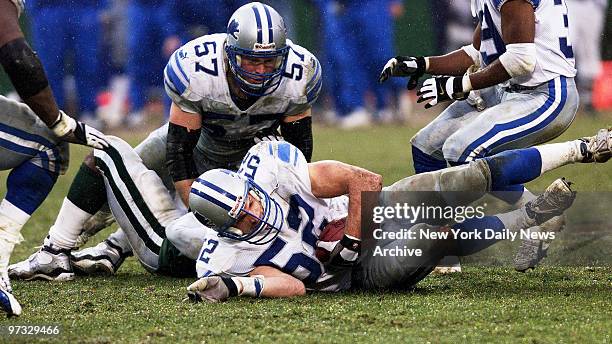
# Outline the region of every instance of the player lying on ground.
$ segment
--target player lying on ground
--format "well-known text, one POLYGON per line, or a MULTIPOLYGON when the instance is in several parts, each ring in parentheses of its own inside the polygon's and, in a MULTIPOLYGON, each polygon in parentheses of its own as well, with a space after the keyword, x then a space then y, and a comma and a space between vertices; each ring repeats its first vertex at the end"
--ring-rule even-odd
MULTIPOLYGON (((305 49, 287 39, 282 17, 272 7, 258 3, 250 3, 236 10, 228 22, 228 32, 202 36, 184 45, 172 55, 164 72, 166 92, 173 101, 168 127, 159 130, 136 148, 145 165, 160 176, 170 191, 178 190, 178 194, 186 204, 192 179, 212 168, 237 169, 248 149, 261 137, 278 134, 278 128, 285 139, 300 148, 309 160, 313 149, 310 107, 316 100, 321 87, 321 68, 315 56, 305 49), (262 32, 260 19, 268 29, 262 32)), ((108 225, 112 219, 106 211, 84 223, 105 200, 104 186, 96 184, 89 175, 87 168, 81 168, 74 180, 56 221, 38 254, 30 256, 30 278, 42 278, 52 280, 65 280, 74 278, 73 266, 77 271, 86 273, 101 272, 112 274, 117 270, 125 257, 131 255, 131 248, 125 234, 119 229, 99 245, 73 254, 72 265, 69 261, 69 251, 77 247, 79 233, 82 239, 108 225), (84 224, 88 232, 82 234, 84 224)))
MULTIPOLYGON (((304 294, 307 289, 335 291, 351 288, 377 289, 382 288, 410 288, 432 271, 440 259, 449 254, 462 256, 475 253, 495 243, 498 239, 490 240, 451 239, 422 241, 407 239, 377 242, 383 249, 399 247, 420 248, 424 251, 421 257, 408 256, 371 258, 367 253, 357 266, 342 269, 337 267, 336 256, 346 257, 346 249, 352 242, 344 237, 330 251, 331 264, 315 264, 315 242, 326 219, 333 219, 343 205, 342 198, 326 199, 337 194, 328 172, 336 162, 322 162, 307 164, 302 161, 286 163, 272 156, 276 148, 255 146, 250 153, 259 156, 264 163, 248 179, 244 173, 237 175, 221 170, 208 171, 193 184, 190 205, 196 219, 207 219, 213 223, 207 230, 197 262, 197 271, 200 279, 188 287, 190 299, 198 300, 221 301, 236 295, 282 297, 304 294), (270 209, 289 204, 285 223, 270 217, 270 209), (250 191, 264 189, 270 193, 250 191), (268 245, 253 245, 266 241, 268 245)), ((577 162, 607 161, 611 157, 612 135, 607 129, 592 138, 505 152, 464 165, 416 175, 400 180, 382 191, 439 191, 441 196, 445 192, 464 191, 465 199, 452 199, 452 204, 468 204, 496 187, 531 181, 543 173, 566 164, 577 162), (527 173, 516 173, 522 169, 527 173)), ((454 225, 458 229, 501 232, 506 229, 516 231, 544 223, 553 217, 562 214, 572 203, 575 195, 564 180, 558 179, 541 195, 521 208, 504 214, 471 219, 454 225)), ((445 230, 444 227, 418 223, 415 227, 445 230)), ((394 205, 394 201, 385 199, 385 192, 380 200, 383 204, 394 205)), ((385 222, 382 227, 393 230, 394 224, 385 222)), ((353 209, 343 209, 350 217, 353 209)), ((351 223, 347 222, 345 230, 350 230, 351 223)), ((421 200, 415 199, 415 204, 421 204, 421 200)), ((186 220, 184 226, 191 224, 186 220)))
MULTIPOLYGON (((479 20, 471 44, 443 56, 418 57, 400 56, 390 59, 383 69, 379 81, 383 81, 392 76, 409 77, 408 89, 417 88, 419 78, 427 73, 437 77, 426 79, 418 93, 420 102, 426 102, 425 108, 429 108, 441 102, 454 101, 449 107, 411 139, 413 160, 416 174, 445 168, 448 163, 453 166, 511 149, 524 148, 547 142, 563 133, 573 121, 579 104, 579 98, 574 79, 576 73, 574 56, 569 36, 568 10, 564 0, 547 1, 533 0, 473 0, 471 14, 479 20), (471 74, 466 73, 473 65, 481 69, 471 74)), ((520 271, 532 268, 544 257, 548 243, 537 240, 523 240, 515 258, 515 268, 520 271)), ((514 191, 500 193, 506 202, 519 207, 536 197, 521 185, 510 185, 499 191, 514 191)), ((562 219, 557 219, 557 228, 563 225, 562 219)))
MULTIPOLYGON (((379 190, 380 177, 363 169, 333 161, 308 164, 299 150, 285 142, 263 142, 253 147, 245 158, 238 173, 221 170, 209 171, 195 182, 190 193, 191 209, 208 218, 178 210, 160 179, 146 168, 131 147, 118 138, 110 138, 111 147, 105 151, 95 151, 95 167, 90 164, 92 176, 98 173, 98 182, 104 182, 111 210, 128 237, 135 254, 148 271, 170 275, 193 275, 196 258, 200 277, 206 276, 190 289, 200 292, 204 298, 214 298, 208 293, 214 284, 218 289, 230 282, 208 284, 213 275, 236 275, 237 290, 249 293, 264 282, 263 296, 285 296, 303 293, 305 287, 323 290, 341 290, 351 285, 350 273, 330 273, 315 255, 317 240, 326 223, 348 215, 346 235, 332 250, 329 261, 334 265, 349 265, 356 260, 359 247, 359 207, 361 191, 379 190), (243 208, 258 217, 244 216, 243 208), (246 277, 259 274, 265 277, 246 277)), ((597 137, 507 152, 462 166, 405 178, 384 189, 390 191, 431 190, 454 191, 476 190, 483 194, 496 185, 515 182, 526 182, 549 170, 570 163, 609 160, 612 141, 609 130, 602 130, 597 137), (516 173, 517 169, 528 169, 528 177, 516 173)), ((562 212, 571 202, 573 194, 565 183, 558 180, 546 194, 513 213, 487 219, 486 228, 517 227, 521 220, 527 224, 541 223, 551 216, 562 212)), ((414 267, 401 261, 363 267, 361 286, 368 288, 397 286, 409 287, 425 276, 427 269, 414 272, 414 267)), ((474 243, 458 241, 454 254, 470 254, 494 242, 474 243)), ((11 274, 31 277, 28 264, 12 265, 11 274)), ((436 248, 427 255, 435 266, 438 249, 444 254, 449 252, 436 248)))

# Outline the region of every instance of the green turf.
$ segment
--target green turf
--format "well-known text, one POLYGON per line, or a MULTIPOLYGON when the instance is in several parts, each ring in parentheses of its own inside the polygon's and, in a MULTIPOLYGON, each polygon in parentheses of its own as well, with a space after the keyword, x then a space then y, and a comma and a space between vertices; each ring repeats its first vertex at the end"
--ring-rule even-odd
MULTIPOLYGON (((448 276, 430 276, 420 283, 416 291, 409 293, 374 293, 314 294, 301 298, 282 300, 235 299, 223 304, 190 304, 181 302, 185 288, 191 281, 159 277, 147 274, 133 258, 128 260, 116 277, 80 278, 73 282, 59 283, 13 281, 13 287, 24 308, 24 314, 21 318, 0 319, 0 326, 20 324, 61 324, 62 335, 54 337, 0 337, 3 342, 30 342, 35 341, 103 343, 140 342, 295 342, 308 343, 331 342, 449 342, 502 342, 557 343, 561 342, 612 343, 612 267, 594 268, 545 266, 529 274, 516 274, 509 266, 490 268, 465 267, 465 273, 448 276)), ((399 126, 386 126, 351 132, 322 127, 315 127, 315 160, 336 159, 362 166, 382 174, 388 184, 412 173, 409 140, 416 130, 399 126)), ((15 249, 11 262, 26 258, 44 238, 86 150, 72 146, 72 166, 68 175, 61 178, 51 194, 23 231, 26 241, 15 249)), ((561 174, 576 182, 578 191, 612 191, 612 167, 603 165, 576 165, 562 168, 529 184, 530 189, 541 190, 561 174)), ((591 135, 607 121, 580 118, 559 140, 591 135)), ((111 231, 106 230, 91 240, 100 240, 111 231)), ((133 137, 129 141, 134 145, 141 137, 133 137)))

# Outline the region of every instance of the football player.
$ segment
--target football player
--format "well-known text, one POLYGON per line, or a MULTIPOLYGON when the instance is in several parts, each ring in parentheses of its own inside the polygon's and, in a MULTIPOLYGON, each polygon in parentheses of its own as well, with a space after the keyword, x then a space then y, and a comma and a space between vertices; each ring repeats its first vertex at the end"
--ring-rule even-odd
MULTIPOLYGON (((411 288, 434 268, 440 259, 449 254, 470 255, 494 244, 497 240, 452 239, 423 241, 406 239, 377 241, 384 248, 404 247, 420 248, 424 251, 421 257, 408 256, 372 258, 370 253, 349 270, 337 267, 350 267, 359 251, 359 242, 345 235, 331 250, 331 263, 322 265, 315 255, 316 242, 326 221, 336 218, 339 213, 349 214, 344 232, 360 237, 360 229, 352 227, 359 223, 351 220, 355 216, 354 199, 343 180, 359 174, 358 179, 372 183, 354 184, 364 190, 375 190, 379 179, 369 172, 332 161, 326 161, 308 164, 300 154, 295 160, 290 153, 295 149, 286 143, 265 142, 254 146, 249 152, 237 174, 224 170, 212 170, 201 175, 193 185, 190 196, 190 213, 173 222, 166 230, 171 241, 179 232, 185 241, 199 224, 203 224, 191 241, 203 243, 199 255, 184 251, 190 258, 197 258, 197 271, 199 279, 188 287, 189 297, 194 300, 223 301, 232 296, 279 297, 302 295, 308 289, 335 291, 356 287, 368 289, 411 288), (349 191, 348 203, 337 197, 349 191), (339 168, 345 176, 336 176, 339 168), (252 164, 256 159, 261 164, 252 164)), ((605 129, 591 138, 504 152, 459 166, 407 177, 386 188, 382 191, 463 191, 458 194, 466 199, 443 199, 450 204, 467 204, 496 187, 527 182, 552 169, 574 162, 606 162, 612 155, 612 133, 605 129)), ((564 179, 557 179, 544 193, 521 208, 508 213, 467 220, 452 226, 460 230, 496 231, 524 229, 545 222, 562 213, 572 204, 575 194, 564 179)), ((445 231, 444 227, 417 223, 414 228, 426 226, 432 230, 445 231)), ((382 204, 395 206, 384 192, 380 198, 382 204)), ((383 230, 393 225, 383 222, 383 230)))
MULTIPOLYGON (((568 9, 564 0, 545 1, 535 0, 472 0, 472 13, 479 19, 472 44, 443 56, 417 57, 399 56, 388 61, 379 77, 381 82, 392 76, 409 76, 408 89, 416 88, 418 79, 426 73, 439 76, 425 80, 418 93, 418 102, 426 102, 425 109, 444 101, 455 101, 433 121, 412 138, 412 152, 416 173, 436 170, 451 165, 462 164, 509 149, 528 147, 546 142, 558 136, 566 130, 574 119, 579 102, 574 77, 576 73, 574 55, 569 37, 568 9), (476 73, 466 73, 472 65, 481 68, 476 73), (473 90, 481 93, 478 97, 467 98, 473 90), (473 106, 475 98, 479 100, 477 106, 473 106)), ((534 267, 545 253, 540 241, 524 241, 515 260, 515 269, 522 271, 534 267)), ((495 191, 510 191, 499 195, 509 203, 519 206, 536 197, 521 185, 511 185, 495 191)))
POLYGON ((0 96, 0 153, 2 157, 0 164, 0 170, 11 170, 7 180, 7 194, 0 204, 0 308, 10 315, 20 315, 21 307, 13 295, 7 272, 7 268, 11 254, 15 245, 22 241, 21 229, 51 190, 59 174, 64 174, 68 164, 68 152, 67 141, 97 148, 102 148, 107 145, 102 133, 68 116, 59 109, 53 96, 40 60, 27 43, 19 27, 18 18, 24 7, 24 1, 16 0, 0 0, 0 62, 17 92, 28 106, 0 96))
MULTIPOLYGON (((280 297, 304 294, 306 287, 322 290, 340 290, 351 285, 350 270, 340 268, 355 266, 358 260, 361 242, 361 196, 363 191, 377 191, 381 189, 381 176, 363 169, 335 161, 325 161, 309 164, 302 153, 290 143, 279 141, 262 141, 248 151, 237 172, 221 169, 208 170, 193 182, 189 197, 191 212, 178 209, 157 173, 146 168, 138 155, 124 140, 108 136, 109 147, 103 151, 98 149, 84 167, 104 186, 111 211, 127 237, 136 257, 149 272, 174 276, 193 276, 197 272, 200 279, 190 287, 193 298, 221 301, 233 295, 268 296, 280 297), (342 238, 333 247, 325 266, 314 253, 321 233, 327 223, 346 215, 347 219, 342 238)), ((447 191, 476 191, 481 196, 496 186, 527 182, 547 171, 569 163, 579 162, 606 161, 612 156, 612 134, 607 130, 601 130, 598 135, 590 138, 520 150, 509 151, 464 165, 408 177, 384 189, 388 191, 434 190, 447 191), (523 169, 529 170, 525 175, 516 172, 523 169)), ((451 253, 464 255, 473 253, 490 245, 495 241, 459 241, 453 244, 446 242, 441 246, 432 246, 417 269, 414 262, 375 260, 359 265, 360 287, 375 288, 414 284, 431 270, 441 256, 451 253)), ((543 195, 513 213, 479 219, 475 222, 464 222, 466 228, 491 228, 497 230, 539 224, 564 211, 573 202, 574 194, 565 181, 557 180, 543 195)), ((407 240, 406 245, 418 245, 407 240)))
MULTIPOLYGON (((153 135, 139 146, 138 152, 148 168, 153 169, 165 180, 173 180, 178 195, 186 203, 191 183, 196 176, 212 168, 225 168, 237 170, 239 163, 256 139, 277 139, 279 126, 284 139, 294 144, 310 159, 312 152, 311 104, 315 101, 321 88, 321 69, 318 61, 311 53, 287 39, 282 17, 272 7, 259 3, 250 3, 236 10, 228 22, 227 33, 202 36, 184 45, 171 56, 164 72, 166 91, 173 101, 170 112, 170 122, 166 130, 153 135)), ((126 256, 130 255, 131 248, 125 234, 119 230, 97 246, 73 254, 73 265, 69 261, 70 250, 74 249, 85 224, 106 200, 100 178, 91 175, 89 167, 82 166, 40 251, 10 269, 11 276, 23 279, 42 278, 50 280, 63 280, 75 278, 72 266, 89 273, 101 270, 113 274, 126 256)), ((99 214, 95 226, 98 230, 108 224, 108 218, 99 214)))

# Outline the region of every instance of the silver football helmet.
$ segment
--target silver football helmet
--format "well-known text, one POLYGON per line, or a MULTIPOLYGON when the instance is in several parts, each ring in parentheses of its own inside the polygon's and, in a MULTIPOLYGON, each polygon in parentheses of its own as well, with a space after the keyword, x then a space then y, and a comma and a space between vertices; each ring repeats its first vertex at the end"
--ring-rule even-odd
POLYGON ((283 211, 280 205, 264 190, 251 179, 239 175, 231 171, 222 169, 213 169, 204 173, 193 182, 189 197, 189 205, 192 212, 201 223, 217 231, 219 236, 260 245, 266 244, 273 240, 280 233, 284 220, 283 211), (233 226, 244 215, 252 216, 259 221, 250 232, 246 233, 233 226), (260 217, 245 209, 247 198, 249 194, 259 200, 263 208, 263 213, 260 217))
POLYGON ((262 96, 274 92, 280 84, 286 65, 289 48, 286 44, 286 28, 282 17, 270 6, 258 2, 254 2, 242 6, 234 12, 228 23, 227 30, 227 39, 225 49, 228 58, 231 71, 241 90, 252 96, 262 96), (272 59, 274 70, 270 72, 259 73, 245 70, 242 64, 243 57, 272 59))

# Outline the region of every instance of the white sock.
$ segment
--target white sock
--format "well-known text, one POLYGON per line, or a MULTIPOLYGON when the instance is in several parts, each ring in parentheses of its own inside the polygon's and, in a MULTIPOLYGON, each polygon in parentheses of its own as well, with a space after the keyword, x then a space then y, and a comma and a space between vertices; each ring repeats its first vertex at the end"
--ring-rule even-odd
POLYGON ((580 147, 582 141, 578 140, 568 142, 549 144, 534 147, 540 152, 541 159, 542 161, 541 174, 567 164, 573 163, 581 161, 584 157, 581 152, 580 147))
POLYGON ((132 252, 132 248, 127 236, 126 235, 124 231, 120 228, 118 230, 111 234, 108 238, 109 241, 113 244, 122 248, 123 253, 132 252))
POLYGON ((538 197, 528 190, 529 189, 524 188, 524 192, 523 193, 519 199, 514 205, 515 208, 519 208, 523 206, 528 202, 538 197))
POLYGON ((536 221, 528 216, 524 207, 509 212, 496 215, 497 218, 503 223, 505 228, 513 232, 519 231, 522 229, 527 229, 536 225, 536 221))
POLYGON ((57 247, 64 249, 72 249, 76 247, 76 242, 83 229, 83 226, 86 221, 93 216, 93 215, 81 209, 72 203, 68 198, 64 198, 62 206, 54 224, 50 228, 48 239, 45 239, 45 244, 52 244, 57 247))
POLYGON ((12 251, 15 245, 23 241, 23 237, 20 232, 22 228, 31 216, 15 206, 5 199, 0 202, 0 273, 6 273, 12 251))

